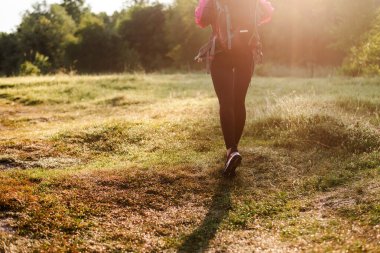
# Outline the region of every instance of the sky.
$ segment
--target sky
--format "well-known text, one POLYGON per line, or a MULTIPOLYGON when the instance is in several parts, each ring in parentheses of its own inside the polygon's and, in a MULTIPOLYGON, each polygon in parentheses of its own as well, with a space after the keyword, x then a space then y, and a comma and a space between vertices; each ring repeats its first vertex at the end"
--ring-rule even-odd
MULTIPOLYGON (((21 21, 22 14, 27 10, 30 9, 33 3, 38 2, 35 0, 0 0, 0 32, 7 32, 7 33, 15 31, 17 26, 21 21)), ((97 13, 102 12, 106 12, 111 15, 115 10, 120 10, 122 7, 125 0, 86 0, 86 3, 90 5, 93 12, 97 13)), ((53 3, 58 3, 63 2, 60 0, 47 0, 46 2, 50 4, 53 3)), ((161 0, 158 2, 167 3, 173 2, 172 0, 161 0)))

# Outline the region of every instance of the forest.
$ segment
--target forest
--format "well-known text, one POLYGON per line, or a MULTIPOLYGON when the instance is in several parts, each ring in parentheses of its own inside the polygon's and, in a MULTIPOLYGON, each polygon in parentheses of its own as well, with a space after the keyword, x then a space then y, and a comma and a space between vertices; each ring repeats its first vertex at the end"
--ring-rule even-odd
MULTIPOLYGON (((194 9, 198 0, 175 0, 171 5, 164 5, 157 2, 141 1, 126 1, 124 8, 109 15, 105 13, 94 13, 84 0, 63 0, 60 4, 47 5, 43 0, 34 4, 31 10, 24 13, 21 22, 13 33, 0 33, 0 76, 33 75, 64 73, 116 73, 142 71, 148 72, 157 71, 185 71, 200 70, 203 66, 195 63, 193 59, 201 45, 208 41, 210 29, 199 29, 194 22, 194 9)), ((351 76, 368 75, 376 75, 380 73, 380 0, 346 1, 311 0, 307 1, 293 0, 284 1, 272 0, 275 12, 273 22, 259 29, 263 39, 265 64, 256 70, 259 75, 268 76, 285 75, 293 72, 288 70, 302 69, 307 71, 308 77, 318 75, 318 70, 325 69, 329 73, 342 74, 351 76)))

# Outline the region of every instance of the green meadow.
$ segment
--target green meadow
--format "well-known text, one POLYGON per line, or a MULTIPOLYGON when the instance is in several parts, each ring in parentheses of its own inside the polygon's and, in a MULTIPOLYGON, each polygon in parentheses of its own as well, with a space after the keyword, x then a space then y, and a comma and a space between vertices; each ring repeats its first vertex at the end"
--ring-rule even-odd
POLYGON ((380 78, 254 78, 247 99, 247 122, 240 149, 243 157, 243 163, 234 179, 224 179, 220 174, 225 158, 224 143, 219 123, 218 104, 209 75, 201 74, 131 74, 123 75, 22 77, 12 78, 0 78, 0 252, 260 252, 380 252, 380 78))

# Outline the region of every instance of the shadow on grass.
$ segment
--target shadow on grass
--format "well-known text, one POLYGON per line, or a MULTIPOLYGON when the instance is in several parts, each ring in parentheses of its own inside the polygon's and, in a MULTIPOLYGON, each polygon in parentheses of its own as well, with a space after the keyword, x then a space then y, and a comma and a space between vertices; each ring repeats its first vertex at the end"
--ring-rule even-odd
POLYGON ((214 238, 220 225, 224 219, 228 216, 229 211, 231 208, 231 191, 233 184, 232 180, 225 179, 221 179, 213 196, 211 205, 204 219, 200 225, 193 233, 186 237, 182 245, 179 247, 178 252, 205 252, 207 249, 211 240, 214 238))

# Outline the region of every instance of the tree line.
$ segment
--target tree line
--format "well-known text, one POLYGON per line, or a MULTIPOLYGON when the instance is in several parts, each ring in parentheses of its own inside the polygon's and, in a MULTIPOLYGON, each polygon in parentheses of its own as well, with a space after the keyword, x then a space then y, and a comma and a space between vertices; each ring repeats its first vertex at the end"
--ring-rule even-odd
MULTIPOLYGON (((162 69, 198 69, 203 67, 194 63, 193 59, 200 46, 208 40, 210 29, 198 29, 194 23, 194 9, 199 0, 175 0, 173 4, 166 6, 156 2, 150 3, 145 0, 128 1, 124 8, 109 15, 102 13, 96 14, 86 5, 85 0, 64 0, 59 4, 48 5, 45 1, 34 4, 31 10, 25 12, 15 33, 0 33, 0 75, 25 75, 75 71, 81 73, 92 73, 138 71, 154 71, 162 69)), ((261 28, 266 62, 288 66, 341 66, 345 73, 353 75, 379 73, 380 58, 379 37, 380 14, 376 12, 380 5, 380 0, 349 1, 345 0, 310 0, 306 1, 294 0, 271 0, 276 10, 272 23, 261 28), (365 48, 374 44, 370 51, 365 48), (362 61, 356 60, 360 56, 362 61)))

